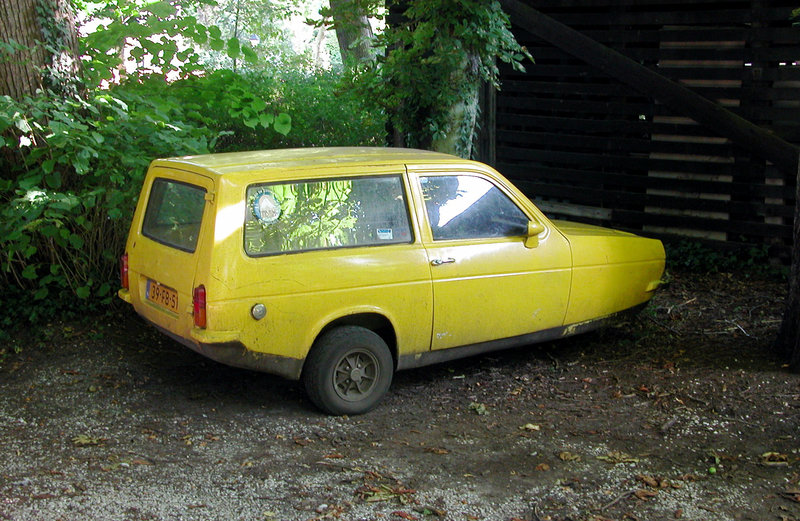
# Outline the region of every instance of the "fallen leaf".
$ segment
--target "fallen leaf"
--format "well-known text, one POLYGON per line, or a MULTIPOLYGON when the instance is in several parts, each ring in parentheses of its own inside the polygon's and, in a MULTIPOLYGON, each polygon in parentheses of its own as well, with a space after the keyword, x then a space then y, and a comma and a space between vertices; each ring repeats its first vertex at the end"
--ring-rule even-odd
POLYGON ((71 439, 72 443, 77 446, 99 446, 104 444, 107 440, 106 438, 89 436, 85 435, 78 435, 71 439))
POLYGON ((563 452, 559 453, 559 458, 563 461, 579 461, 581 460, 581 456, 568 451, 561 451, 563 452))
POLYGON ((434 507, 427 506, 425 507, 417 508, 414 510, 425 516, 429 516, 434 515, 438 517, 442 518, 446 517, 447 513, 446 511, 434 508, 434 507))
POLYGON ((408 513, 400 511, 394 511, 396 512, 392 512, 392 515, 408 520, 413 521, 417 521, 419 518, 408 513))
POLYGON ((785 499, 798 503, 800 503, 800 490, 796 487, 791 487, 779 493, 779 495, 785 499))
POLYGON ((519 427, 520 430, 531 431, 540 431, 541 429, 541 425, 529 423, 519 427))
POLYGON ((548 471, 550 470, 550 466, 548 464, 544 463, 539 463, 535 468, 536 471, 548 471))
POLYGON ((331 453, 333 454, 328 454, 323 456, 323 458, 328 459, 344 459, 344 456, 340 454, 336 453, 331 453))
POLYGON ((633 457, 626 453, 617 451, 613 451, 604 456, 597 456, 597 460, 598 459, 605 461, 612 464, 627 463, 638 463, 639 459, 633 457))
POLYGON ((442 448, 430 447, 425 449, 425 452, 434 453, 432 454, 443 455, 448 454, 451 452, 449 450, 442 448))
POLYGON ((788 455, 776 452, 766 452, 760 456, 762 464, 768 466, 788 466, 788 455))
POLYGON ((640 489, 636 491, 635 490, 634 494, 638 499, 642 500, 646 500, 653 497, 657 496, 658 492, 654 491, 644 490, 646 489, 640 489))
POLYGON ((647 485, 654 488, 659 488, 659 482, 654 478, 650 476, 642 475, 637 475, 636 478, 640 481, 641 481, 647 485))
POLYGON ((476 412, 476 414, 481 415, 486 415, 489 413, 488 412, 485 405, 480 403, 472 402, 469 406, 470 409, 476 412))

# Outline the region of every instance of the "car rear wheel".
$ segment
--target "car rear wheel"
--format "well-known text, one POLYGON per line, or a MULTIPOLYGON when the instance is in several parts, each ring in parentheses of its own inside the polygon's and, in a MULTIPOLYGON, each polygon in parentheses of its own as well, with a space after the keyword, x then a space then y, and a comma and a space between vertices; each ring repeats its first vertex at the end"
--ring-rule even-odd
POLYGON ((346 414, 352 415, 365 413, 375 407, 391 385, 393 370, 393 360, 389 348, 382 338, 374 332, 364 328, 355 326, 342 326, 327 332, 318 339, 308 356, 303 374, 304 387, 311 401, 322 410, 328 413, 337 415, 346 414))

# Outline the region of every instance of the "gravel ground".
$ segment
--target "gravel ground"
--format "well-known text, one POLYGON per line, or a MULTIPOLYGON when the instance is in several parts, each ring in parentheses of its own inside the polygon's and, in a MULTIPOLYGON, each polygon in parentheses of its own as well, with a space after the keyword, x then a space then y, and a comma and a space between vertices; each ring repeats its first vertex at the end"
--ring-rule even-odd
POLYGON ((597 333, 397 374, 389 395, 375 412, 355 417, 329 417, 314 411, 297 383, 216 364, 159 335, 126 310, 99 321, 51 324, 39 336, 27 335, 21 355, 7 355, 0 370, 0 518, 18 520, 463 520, 771 520, 800 520, 800 377, 787 372, 768 350, 779 323, 784 287, 777 282, 745 280, 733 275, 698 276, 679 273, 639 317, 597 333))

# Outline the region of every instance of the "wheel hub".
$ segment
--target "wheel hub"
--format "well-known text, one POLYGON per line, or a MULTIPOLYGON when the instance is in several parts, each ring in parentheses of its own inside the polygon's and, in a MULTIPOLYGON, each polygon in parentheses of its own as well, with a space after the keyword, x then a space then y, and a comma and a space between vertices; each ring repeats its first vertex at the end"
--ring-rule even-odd
POLYGON ((364 376, 364 372, 362 368, 360 367, 355 367, 357 368, 353 368, 350 372, 350 379, 355 383, 360 383, 364 376))

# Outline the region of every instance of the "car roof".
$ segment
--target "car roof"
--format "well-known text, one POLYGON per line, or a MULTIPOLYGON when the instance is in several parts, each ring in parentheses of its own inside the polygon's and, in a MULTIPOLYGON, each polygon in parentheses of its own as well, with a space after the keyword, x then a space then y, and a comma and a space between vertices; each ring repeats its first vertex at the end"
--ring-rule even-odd
POLYGON ((178 167, 193 170, 199 169, 209 173, 221 175, 251 172, 270 169, 296 169, 310 167, 378 164, 382 165, 416 163, 437 163, 444 162, 453 163, 470 162, 457 157, 442 153, 412 149, 377 147, 322 147, 320 148, 305 148, 283 149, 186 156, 155 160, 153 164, 157 166, 178 167))

